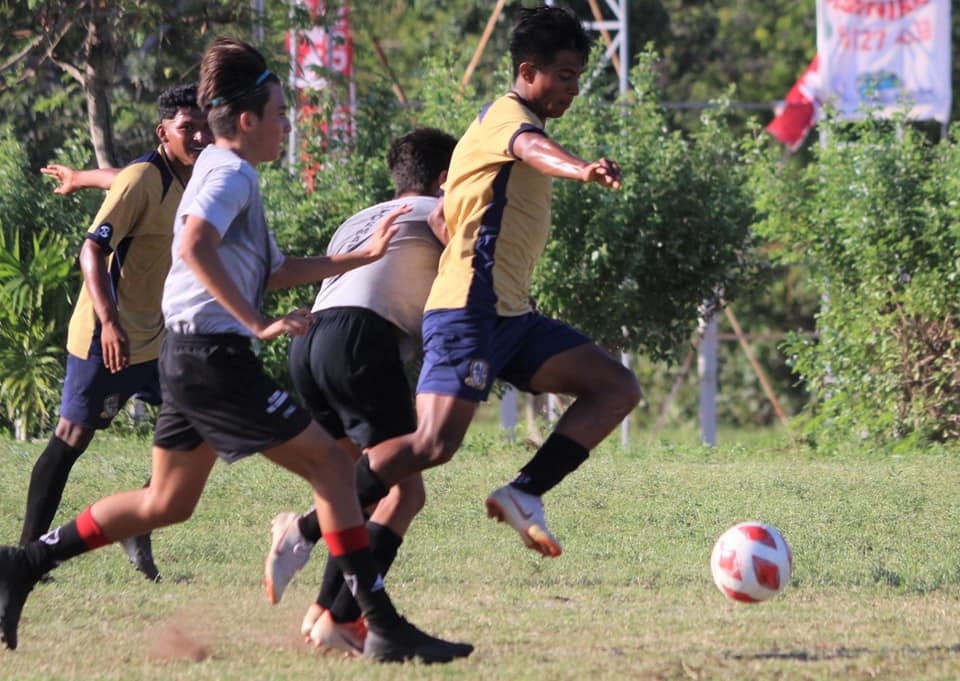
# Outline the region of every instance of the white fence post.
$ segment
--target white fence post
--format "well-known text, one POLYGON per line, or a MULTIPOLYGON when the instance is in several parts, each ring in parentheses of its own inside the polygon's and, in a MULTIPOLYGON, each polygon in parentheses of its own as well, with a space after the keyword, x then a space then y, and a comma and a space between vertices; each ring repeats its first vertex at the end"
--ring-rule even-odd
POLYGON ((700 320, 701 339, 698 358, 699 394, 699 414, 701 437, 702 442, 710 446, 716 446, 716 406, 717 384, 717 355, 718 345, 716 316, 712 309, 705 309, 706 320, 702 316, 700 320))
POLYGON ((500 409, 500 416, 501 430, 505 432, 505 437, 510 440, 516 439, 517 415, 517 390, 510 386, 504 393, 501 398, 500 409))

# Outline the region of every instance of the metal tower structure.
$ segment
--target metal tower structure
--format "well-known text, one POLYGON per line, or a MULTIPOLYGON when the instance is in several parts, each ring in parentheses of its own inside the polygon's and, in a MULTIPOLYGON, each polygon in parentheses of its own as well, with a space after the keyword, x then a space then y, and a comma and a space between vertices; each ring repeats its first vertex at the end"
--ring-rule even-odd
MULTIPOLYGON (((588 0, 590 8, 590 17, 583 19, 584 26, 589 30, 599 32, 605 45, 605 52, 599 65, 586 81, 588 85, 601 69, 609 65, 613 66, 618 76, 620 94, 627 92, 629 71, 631 62, 628 41, 628 23, 627 0, 602 0, 614 18, 606 18, 601 9, 599 0, 588 0)), ((554 0, 547 0, 546 4, 551 6, 555 4, 554 0)))

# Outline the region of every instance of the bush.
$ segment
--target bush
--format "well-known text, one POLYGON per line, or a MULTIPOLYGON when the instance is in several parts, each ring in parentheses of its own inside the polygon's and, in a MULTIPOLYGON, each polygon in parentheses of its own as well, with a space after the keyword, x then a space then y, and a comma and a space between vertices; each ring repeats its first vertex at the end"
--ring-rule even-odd
POLYGON ((614 107, 588 94, 576 101, 572 111, 555 123, 551 134, 585 159, 607 156, 620 162, 625 179, 619 192, 577 182, 555 182, 553 234, 537 270, 535 297, 544 310, 586 330, 607 347, 637 349, 655 359, 676 359, 695 330, 701 305, 732 299, 755 272, 751 225, 754 219, 753 200, 747 188, 748 147, 742 147, 724 123, 722 107, 704 114, 700 129, 688 137, 668 130, 653 79, 653 54, 645 54, 632 72, 633 90, 614 107))
POLYGON ((960 388, 956 380, 960 366, 956 286, 960 272, 960 211, 956 197, 960 182, 960 150, 953 139, 932 145, 919 130, 901 121, 868 120, 859 123, 825 122, 825 143, 813 150, 814 160, 808 167, 778 166, 772 157, 756 166, 755 185, 763 218, 757 230, 777 245, 774 255, 783 262, 805 261, 825 300, 817 320, 818 340, 795 336, 785 347, 814 397, 807 431, 814 437, 841 434, 880 440, 911 438, 942 440, 960 436, 960 388))

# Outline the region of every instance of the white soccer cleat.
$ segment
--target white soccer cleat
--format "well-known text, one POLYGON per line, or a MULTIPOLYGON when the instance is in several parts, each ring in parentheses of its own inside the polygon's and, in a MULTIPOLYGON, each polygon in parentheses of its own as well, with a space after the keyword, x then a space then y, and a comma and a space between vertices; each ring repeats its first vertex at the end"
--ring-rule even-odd
POLYGON ((301 632, 305 639, 305 642, 311 642, 310 634, 314 626, 326 609, 317 603, 311 603, 302 621, 301 628, 301 632))
POLYGON ((268 601, 274 605, 281 600, 283 593, 295 574, 305 566, 309 559, 314 545, 301 535, 298 525, 299 514, 291 512, 283 512, 274 517, 271 524, 272 543, 265 562, 264 584, 266 589, 268 601))
POLYGON ((559 543, 549 530, 545 521, 542 501, 540 497, 521 491, 508 484, 499 488, 491 493, 485 502, 488 517, 495 518, 500 522, 506 522, 518 532, 527 547, 547 557, 557 557, 563 552, 559 543))
MULTIPOLYGON (((352 622, 339 623, 334 620, 330 611, 321 609, 320 614, 310 630, 308 638, 316 647, 331 651, 340 651, 351 656, 359 656, 363 654, 367 630, 362 617, 352 622)), ((314 606, 311 606, 307 616, 311 616, 314 606)), ((306 624, 306 616, 303 623, 306 624)))

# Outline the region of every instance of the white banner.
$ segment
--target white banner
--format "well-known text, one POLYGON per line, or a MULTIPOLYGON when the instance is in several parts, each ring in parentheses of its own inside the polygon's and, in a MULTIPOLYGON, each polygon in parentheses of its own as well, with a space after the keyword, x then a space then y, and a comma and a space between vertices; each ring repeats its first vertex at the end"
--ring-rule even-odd
POLYGON ((907 109, 909 118, 918 120, 933 119, 946 123, 949 119, 951 104, 951 0, 817 0, 817 40, 821 81, 820 100, 836 108, 842 119, 862 119, 869 111, 884 118, 907 109))

